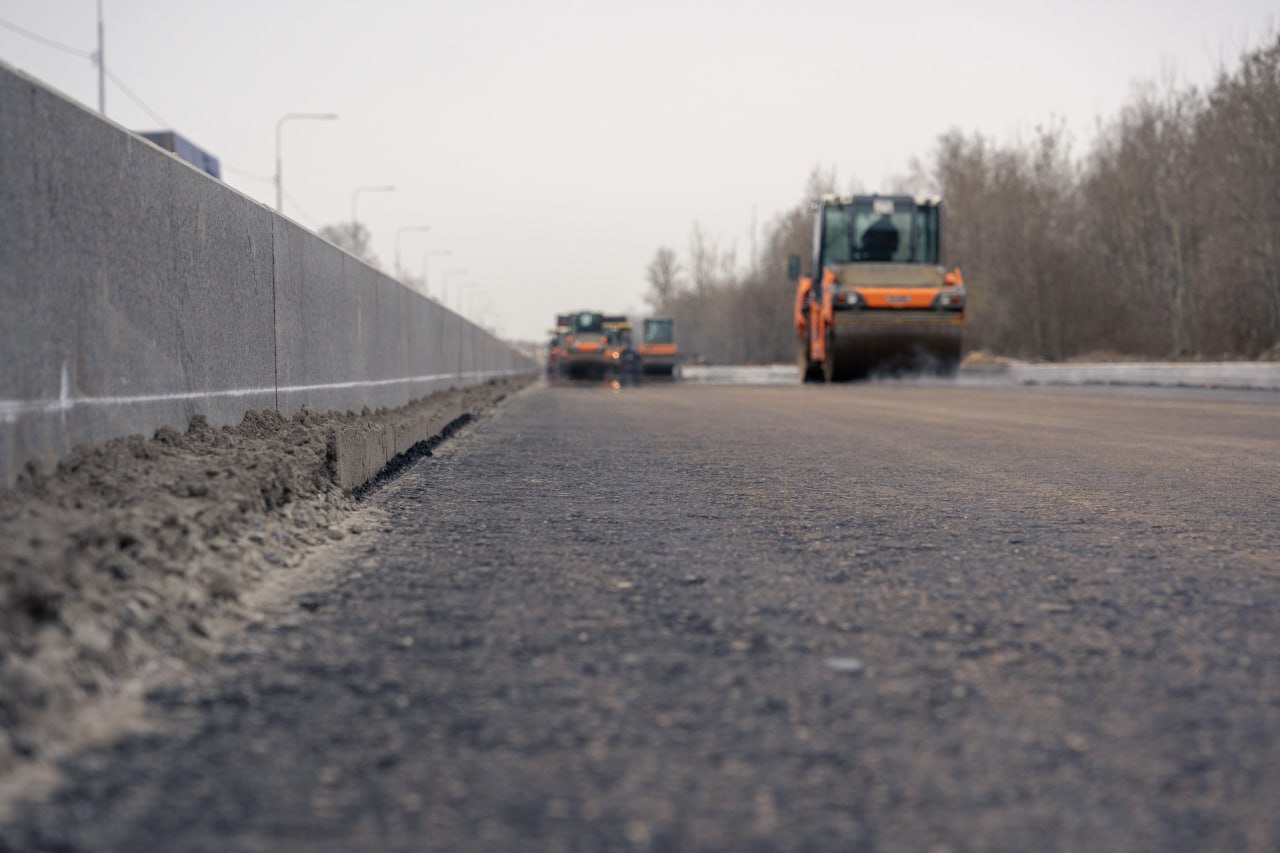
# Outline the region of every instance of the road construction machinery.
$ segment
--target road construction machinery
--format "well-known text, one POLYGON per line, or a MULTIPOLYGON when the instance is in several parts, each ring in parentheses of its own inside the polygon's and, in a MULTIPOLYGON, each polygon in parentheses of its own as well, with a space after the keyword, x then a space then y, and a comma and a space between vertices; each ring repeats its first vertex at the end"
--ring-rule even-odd
POLYGON ((645 318, 642 322, 642 336, 637 348, 641 372, 646 375, 672 376, 677 366, 679 355, 674 332, 674 321, 669 318, 645 318))
POLYGON ((794 316, 804 381, 844 381, 867 378, 872 375, 911 372, 954 373, 959 363, 966 291, 959 268, 948 270, 939 265, 941 242, 941 199, 891 195, 828 196, 816 202, 810 271, 801 276, 799 256, 789 258, 789 277, 796 282, 794 316))
POLYGON ((597 311, 581 311, 567 315, 567 330, 563 336, 558 361, 558 372, 560 376, 576 379, 601 379, 616 366, 616 360, 612 358, 608 350, 608 333, 605 327, 605 314, 597 311))
POLYGON ((547 373, 551 375, 558 375, 560 368, 560 358, 564 348, 564 341, 569 331, 569 315, 557 315, 555 328, 551 330, 546 365, 547 373))
POLYGON ((634 378, 638 372, 638 357, 633 342, 633 325, 625 315, 607 315, 604 319, 604 327, 607 338, 606 352, 619 378, 634 378))

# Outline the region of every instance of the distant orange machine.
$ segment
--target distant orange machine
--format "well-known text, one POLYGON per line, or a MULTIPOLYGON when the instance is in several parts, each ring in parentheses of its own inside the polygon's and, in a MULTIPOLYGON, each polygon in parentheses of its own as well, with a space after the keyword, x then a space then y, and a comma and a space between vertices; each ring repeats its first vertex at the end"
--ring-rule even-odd
POLYGON ((608 336, 604 326, 604 315, 597 311, 581 311, 568 316, 567 330, 563 336, 559 350, 558 374, 572 379, 600 379, 617 366, 608 349, 608 336))
POLYGON ((560 359, 565 349, 564 340, 569 331, 569 315, 557 315, 555 328, 551 331, 546 364, 548 374, 558 375, 560 370, 560 359))
POLYGON ((674 320, 667 318, 647 318, 643 320, 641 340, 636 348, 642 373, 649 375, 661 375, 670 376, 674 374, 679 360, 679 352, 674 333, 674 320))

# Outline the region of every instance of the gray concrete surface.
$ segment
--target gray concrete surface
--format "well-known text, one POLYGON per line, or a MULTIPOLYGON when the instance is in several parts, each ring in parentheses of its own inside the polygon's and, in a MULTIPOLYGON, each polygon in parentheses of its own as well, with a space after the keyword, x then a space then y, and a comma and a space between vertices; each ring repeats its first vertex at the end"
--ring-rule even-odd
POLYGON ((1280 524, 1280 406, 1271 395, 1153 390, 921 387, 890 383, 840 387, 724 387, 671 383, 634 388, 578 385, 528 390, 367 500, 386 522, 330 550, 281 608, 230 646, 205 678, 150 691, 151 731, 69 760, 63 790, 0 827, 0 850, 377 851, 407 850, 1273 851, 1280 847, 1280 524))
MULTIPOLYGON (((1280 362, 1214 362, 1192 363, 1117 362, 1092 364, 1033 364, 1023 363, 963 366, 954 379, 925 376, 879 380, 899 383, 938 384, 967 386, 1032 385, 1104 385, 1121 387, 1192 388, 1257 391, 1280 391, 1280 362)), ((800 382, 798 367, 783 364, 763 366, 710 366, 686 365, 681 368, 682 379, 691 383, 732 385, 790 385, 800 382)))
POLYGON ((1200 387, 1280 391, 1280 363, 1262 362, 1151 363, 1146 362, 1119 362, 1100 364, 1012 364, 1001 370, 1009 381, 1022 384, 1073 385, 1091 384, 1166 387, 1200 387))
POLYGON ((400 285, 269 209, 13 69, 0 64, 0 301, 0 487, 10 485, 28 460, 53 461, 74 447, 128 434, 150 434, 163 425, 182 429, 198 414, 216 426, 238 422, 247 410, 276 408, 287 417, 305 406, 320 411, 400 406, 441 388, 480 381, 487 374, 531 369, 527 360, 457 315, 400 285))

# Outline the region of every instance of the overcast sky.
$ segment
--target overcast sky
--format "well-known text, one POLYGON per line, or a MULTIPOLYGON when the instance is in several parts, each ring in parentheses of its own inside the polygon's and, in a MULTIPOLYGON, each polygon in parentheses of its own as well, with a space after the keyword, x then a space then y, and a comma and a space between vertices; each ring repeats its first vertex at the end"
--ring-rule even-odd
MULTIPOLYGON (((397 229, 430 224, 430 233, 404 233, 400 240, 405 271, 421 276, 428 250, 452 252, 430 260, 428 289, 438 298, 447 277, 448 297, 510 338, 541 339, 559 310, 643 310, 644 268, 660 244, 684 250, 693 222, 746 259, 753 213, 762 224, 799 200, 813 166, 835 167, 842 186, 883 187, 948 129, 978 131, 1005 141, 1056 118, 1067 123, 1082 150, 1100 119, 1114 115, 1139 81, 1167 77, 1201 85, 1274 30, 1276 0, 917 0, 897 3, 817 0, 589 2, 554 0, 452 3, 314 0, 219 0, 215 2, 104 0, 107 67, 153 114, 108 81, 107 115, 130 129, 173 128, 221 159, 227 183, 272 206, 276 121, 287 112, 335 112, 339 121, 286 123, 283 148, 286 213, 310 228, 350 220, 355 188, 394 183, 396 193, 359 195, 359 217, 374 233, 374 250, 388 271, 394 266, 397 229)), ((0 28, 0 58, 96 109, 97 73, 89 60, 0 28)), ((96 0, 0 0, 0 20, 87 53, 96 47, 96 0)))

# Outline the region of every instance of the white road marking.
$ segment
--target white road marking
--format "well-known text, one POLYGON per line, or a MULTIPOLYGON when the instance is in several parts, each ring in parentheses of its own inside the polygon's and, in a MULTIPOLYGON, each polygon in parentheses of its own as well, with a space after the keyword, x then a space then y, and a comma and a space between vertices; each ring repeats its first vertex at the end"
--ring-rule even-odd
POLYGON ((494 371, 478 371, 454 372, 376 380, 355 380, 318 384, 229 389, 120 396, 71 396, 68 370, 64 364, 61 373, 58 398, 35 400, 0 400, 0 423, 14 423, 23 415, 65 413, 77 407, 119 407, 178 401, 241 397, 389 386, 393 385, 418 384, 448 379, 472 379, 481 380, 527 372, 517 369, 494 371))

